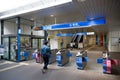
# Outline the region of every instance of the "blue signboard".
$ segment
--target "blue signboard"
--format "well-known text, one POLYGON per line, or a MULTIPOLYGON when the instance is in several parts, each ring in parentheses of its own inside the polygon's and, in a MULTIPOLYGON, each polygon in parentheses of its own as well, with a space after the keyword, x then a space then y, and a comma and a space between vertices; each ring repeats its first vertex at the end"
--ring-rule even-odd
POLYGON ((77 28, 84 27, 88 27, 98 25, 102 25, 106 23, 105 19, 102 19, 98 20, 94 20, 81 22, 65 23, 63 24, 57 24, 45 26, 44 25, 42 29, 45 30, 51 30, 64 29, 77 28))
POLYGON ((61 33, 55 35, 61 37, 67 36, 69 36, 67 37, 74 35, 70 33, 64 34, 59 34, 61 33))
POLYGON ((21 34, 21 29, 18 29, 18 33, 21 34))
POLYGON ((61 55, 57 55, 56 58, 57 61, 61 61, 61 55))
POLYGON ((82 57, 76 57, 76 63, 82 63, 82 57))

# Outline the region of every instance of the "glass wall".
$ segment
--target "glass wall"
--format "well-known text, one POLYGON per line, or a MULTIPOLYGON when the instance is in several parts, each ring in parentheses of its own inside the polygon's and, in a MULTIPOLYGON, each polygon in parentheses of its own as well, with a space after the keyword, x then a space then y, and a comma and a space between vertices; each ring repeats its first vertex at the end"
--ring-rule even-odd
POLYGON ((21 40, 21 47, 28 48, 32 47, 31 46, 31 38, 29 37, 23 37, 22 35, 21 40))
POLYGON ((3 38, 3 43, 5 51, 3 58, 5 59, 9 59, 9 38, 3 38))
POLYGON ((43 39, 39 39, 39 45, 38 47, 40 50, 41 46, 41 40, 43 39))
POLYGON ((37 48, 40 49, 41 47, 41 43, 42 39, 36 38, 38 39, 32 39, 32 48, 37 49, 37 48))
POLYGON ((17 48, 16 50, 17 46, 16 48, 17 45, 16 38, 10 38, 10 60, 16 61, 17 56, 16 58, 17 48))
MULTIPOLYGON (((21 36, 21 43, 20 47, 21 45, 20 50, 20 60, 24 60, 24 57, 22 55, 23 51, 25 51, 29 53, 28 61, 30 58, 31 60, 32 54, 33 53, 35 49, 40 49, 43 43, 43 40, 45 39, 37 38, 31 39, 31 37, 29 36, 21 36), (32 47, 31 44, 31 40, 32 42, 32 47)), ((5 52, 3 58, 8 60, 15 61, 17 60, 17 55, 16 57, 17 53, 17 43, 16 36, 6 36, 8 37, 3 37, 3 44, 5 48, 5 52)))
POLYGON ((38 39, 32 39, 32 48, 38 48, 38 39))

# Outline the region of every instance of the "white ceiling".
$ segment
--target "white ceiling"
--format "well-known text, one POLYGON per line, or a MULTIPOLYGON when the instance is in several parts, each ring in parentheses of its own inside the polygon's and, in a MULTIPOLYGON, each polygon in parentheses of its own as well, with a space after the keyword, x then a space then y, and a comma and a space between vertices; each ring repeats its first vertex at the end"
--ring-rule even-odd
POLYGON ((0 0, 0 13, 6 11, 10 10, 23 6, 34 3, 34 2, 38 2, 40 0, 23 0, 25 1, 19 0, 0 0), (7 6, 6 7, 6 5, 7 5, 7 6))
POLYGON ((54 24, 55 22, 58 23, 74 22, 77 21, 85 21, 85 20, 94 18, 95 20, 95 18, 104 17, 106 18, 106 23, 107 21, 106 25, 105 25, 94 27, 91 28, 93 29, 97 32, 107 32, 107 31, 112 29, 113 27, 113 26, 117 28, 120 27, 120 0, 86 0, 82 2, 80 1, 82 0, 73 0, 73 2, 71 3, 69 3, 61 5, 48 8, 44 9, 31 12, 24 14, 18 16, 20 16, 24 18, 31 19, 31 18, 35 20, 36 22, 41 24, 43 25, 54 24), (50 17, 50 15, 54 15, 54 17, 50 17), (55 20, 56 17, 56 22, 55 20))

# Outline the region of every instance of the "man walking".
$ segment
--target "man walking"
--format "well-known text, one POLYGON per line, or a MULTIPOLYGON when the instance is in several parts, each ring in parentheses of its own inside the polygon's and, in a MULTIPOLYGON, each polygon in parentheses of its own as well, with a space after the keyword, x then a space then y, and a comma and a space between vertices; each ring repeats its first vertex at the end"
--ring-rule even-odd
POLYGON ((49 61, 49 60, 51 52, 50 47, 48 47, 48 42, 46 41, 45 40, 44 44, 41 49, 41 55, 43 58, 44 65, 42 71, 44 74, 45 72, 48 68, 47 65, 48 67, 49 61))

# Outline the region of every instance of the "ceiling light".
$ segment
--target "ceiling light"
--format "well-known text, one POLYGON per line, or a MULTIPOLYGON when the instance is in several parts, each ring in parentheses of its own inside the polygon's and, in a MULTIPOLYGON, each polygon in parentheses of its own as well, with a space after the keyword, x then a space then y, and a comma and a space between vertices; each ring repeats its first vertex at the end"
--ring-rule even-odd
POLYGON ((87 35, 94 35, 96 33, 92 32, 87 32, 87 35))
POLYGON ((50 15, 50 17, 54 17, 54 15, 50 15))
POLYGON ((34 19, 33 18, 29 19, 33 21, 34 19))

